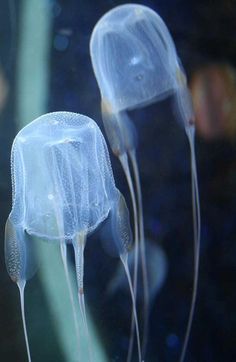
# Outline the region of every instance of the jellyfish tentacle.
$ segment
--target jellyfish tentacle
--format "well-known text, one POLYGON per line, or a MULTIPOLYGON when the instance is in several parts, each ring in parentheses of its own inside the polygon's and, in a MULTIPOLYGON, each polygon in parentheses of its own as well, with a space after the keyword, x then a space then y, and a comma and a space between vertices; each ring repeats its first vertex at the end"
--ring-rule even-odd
MULTIPOLYGON (((132 320, 134 320, 135 327, 136 331, 138 351, 139 361, 140 362, 142 361, 141 350, 140 335, 139 330, 139 326, 137 314, 136 303, 135 286, 137 287, 137 279, 133 281, 136 282, 133 287, 128 266, 128 253, 131 247, 132 233, 130 228, 129 217, 129 213, 124 199, 121 193, 118 192, 116 199, 111 210, 112 220, 112 228, 113 236, 119 251, 120 258, 124 266, 125 271, 128 281, 131 297, 133 307, 132 320)), ((125 162, 123 158, 124 164, 125 165, 127 161, 127 156, 125 162)))
POLYGON ((22 280, 18 282, 17 283, 19 289, 20 295, 20 297, 21 311, 23 327, 25 340, 27 352, 28 360, 28 362, 31 362, 31 357, 29 345, 27 329, 26 324, 25 315, 24 298, 24 291, 26 283, 26 281, 24 280, 22 280))
MULTIPOLYGON (((148 326, 148 320, 149 298, 148 284, 147 269, 146 261, 145 242, 143 217, 142 196, 141 186, 139 173, 136 156, 137 139, 137 135, 135 127, 129 117, 127 112, 123 111, 118 113, 118 121, 122 130, 122 135, 124 142, 125 149, 131 161, 131 165, 133 169, 135 188, 136 186, 136 201, 138 208, 138 215, 137 217, 138 221, 139 243, 138 247, 140 248, 142 277, 144 290, 144 304, 143 317, 144 321, 143 326, 142 352, 142 356, 145 356, 145 352, 147 340, 148 326)), ((131 334, 127 362, 130 362, 132 356, 132 352, 133 338, 134 334, 132 332, 131 334)), ((127 173, 126 169, 124 173, 127 173)), ((133 325, 134 330, 134 322, 133 325)))
MULTIPOLYGON (((127 155, 126 153, 125 153, 121 155, 120 154, 119 159, 123 168, 128 184, 131 196, 132 204, 133 208, 134 222, 134 259, 133 282, 133 291, 135 302, 136 305, 137 293, 138 271, 139 249, 138 223, 138 219, 136 199, 135 196, 134 189, 129 167, 127 155)), ((127 362, 131 361, 133 346, 134 335, 135 317, 133 313, 132 315, 132 319, 131 324, 129 344, 127 359, 127 362)))
POLYGON ((200 203, 199 196, 197 172, 195 150, 195 130, 194 123, 195 119, 191 95, 187 85, 187 79, 184 71, 180 66, 179 73, 179 87, 177 91, 177 97, 178 109, 186 132, 190 147, 191 176, 192 202, 193 229, 194 247, 194 265, 193 288, 190 309, 182 348, 180 358, 180 362, 183 362, 185 358, 187 347, 191 331, 193 320, 196 303, 199 274, 200 245, 201 224, 200 215, 200 203))
MULTIPOLYGON (((194 142, 194 135, 192 136, 190 136, 190 140, 191 156, 191 171, 193 175, 194 183, 194 191, 195 189, 194 196, 195 201, 194 203, 195 207, 196 219, 196 225, 197 229, 196 234, 198 244, 200 245, 201 229, 201 221, 200 202, 199 194, 198 181, 197 171, 196 160, 194 142)), ((199 245, 198 246, 199 249, 199 245)))
POLYGON ((149 324, 148 318, 149 314, 149 292, 148 279, 147 270, 146 249, 145 244, 144 223, 143 214, 142 197, 141 186, 139 172, 137 164, 136 154, 135 150, 130 150, 129 154, 134 172, 135 184, 136 184, 138 201, 139 219, 139 226, 140 248, 142 272, 144 292, 144 325, 143 330, 142 351, 142 355, 145 356, 145 354, 147 343, 149 324))
POLYGON ((180 362, 183 362, 185 358, 187 347, 191 331, 193 320, 196 303, 199 274, 200 245, 201 224, 200 215, 200 203, 199 196, 197 172, 195 150, 195 129, 194 125, 195 119, 191 95, 187 85, 187 79, 184 70, 180 63, 178 75, 178 82, 179 86, 177 90, 176 97, 178 109, 180 113, 180 118, 184 127, 189 142, 190 150, 191 174, 192 209, 193 223, 194 254, 194 265, 193 288, 190 307, 183 345, 180 356, 180 362))
MULTIPOLYGON (((134 221, 134 226, 135 246, 139 245, 138 244, 138 224, 137 205, 135 195, 134 187, 130 171, 127 154, 124 143, 123 131, 121 126, 117 119, 117 115, 113 115, 108 109, 106 103, 102 100, 102 112, 104 125, 107 136, 111 147, 113 152, 119 159, 126 177, 131 196, 131 200, 132 204, 134 221)), ((138 253, 136 256, 137 263, 138 261, 138 253)), ((134 281, 136 277, 137 278, 134 273, 134 281)))
POLYGON ((83 323, 85 330, 87 340, 89 355, 89 361, 91 362, 93 361, 92 354, 91 340, 87 321, 85 305, 84 296, 84 251, 86 240, 86 235, 84 232, 80 232, 75 238, 72 242, 73 243, 75 258, 76 269, 76 273, 78 289, 78 297, 79 305, 83 323))
POLYGON ((67 286, 68 288, 70 301, 72 309, 74 323, 76 335, 78 343, 78 350, 80 346, 80 337, 79 326, 77 317, 76 308, 73 292, 72 285, 69 274, 67 256, 67 246, 65 242, 60 242, 60 249, 62 261, 66 279, 67 286))
MULTIPOLYGON (((135 306, 136 305, 136 301, 133 288, 129 270, 128 265, 128 256, 126 259, 123 254, 121 257, 122 264, 123 263, 126 274, 128 281, 131 295, 132 301, 133 306, 135 306)), ((135 323, 137 337, 138 349, 139 362, 144 362, 142 359, 141 346, 140 341, 139 326, 138 321, 137 312, 136 308, 133 307, 133 312, 134 319, 135 323)))
POLYGON ((137 207, 134 189, 129 167, 127 154, 125 153, 121 155, 120 154, 119 158, 125 174, 131 195, 134 219, 134 241, 135 255, 134 272, 133 281, 135 300, 136 298, 137 283, 138 269, 138 262, 139 248, 138 227, 138 220, 137 207))
MULTIPOLYGON (((56 217, 57 225, 58 232, 60 236, 60 252, 63 266, 66 280, 67 287, 69 292, 69 297, 72 310, 74 324, 78 345, 78 351, 80 348, 80 339, 79 326, 77 316, 75 303, 72 286, 69 274, 68 266, 67 253, 67 247, 66 242, 63 238, 64 232, 64 222, 62 216, 62 215, 58 210, 58 208, 54 200, 53 201, 52 203, 56 217)), ((58 195, 60 195, 60 193, 59 189, 63 186, 61 181, 59 177, 59 185, 56 186, 58 195)), ((55 155, 53 155, 53 160, 52 165, 56 165, 55 155)), ((57 167, 56 168, 57 172, 59 171, 57 167)))
MULTIPOLYGON (((118 157, 120 161, 125 174, 130 192, 133 211, 134 223, 134 237, 135 241, 134 245, 135 251, 135 256, 133 281, 135 304, 136 304, 138 272, 139 236, 138 235, 138 218, 137 205, 136 201, 134 188, 129 166, 127 154, 126 152, 127 144, 125 146, 125 142, 130 142, 130 139, 124 137, 124 133, 123 124, 123 118, 119 114, 117 115, 112 114, 106 102, 102 101, 102 109, 103 121, 106 133, 111 147, 114 154, 118 157)), ((131 327, 130 338, 127 361, 129 361, 131 357, 132 351, 134 331, 134 318, 132 317, 131 327)))
POLYGON ((191 163, 192 195, 193 217, 194 241, 194 272, 193 287, 191 303, 190 310, 188 318, 187 326, 184 338, 184 341, 180 357, 180 362, 183 362, 185 358, 186 352, 191 330, 196 303, 197 291, 199 275, 200 244, 201 223, 200 214, 200 205, 198 185, 196 163, 194 144, 194 133, 193 129, 186 128, 187 135, 189 140, 191 157, 191 163))

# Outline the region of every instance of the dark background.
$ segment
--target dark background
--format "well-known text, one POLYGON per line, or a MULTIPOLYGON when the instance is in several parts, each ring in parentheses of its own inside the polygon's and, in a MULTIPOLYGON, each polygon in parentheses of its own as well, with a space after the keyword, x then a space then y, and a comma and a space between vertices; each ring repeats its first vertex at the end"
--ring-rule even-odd
MULTIPOLYGON (((187 321, 191 297, 193 260, 190 172, 190 155, 186 135, 176 121, 171 105, 172 100, 168 99, 156 105, 131 113, 137 127, 139 138, 138 156, 143 191, 145 234, 165 249, 169 267, 167 279, 161 291, 152 304, 150 328, 146 361, 178 361, 187 321)), ((207 361, 236 361, 236 313, 235 309, 236 243, 236 143, 224 137, 209 141, 196 134, 196 149, 201 205, 202 232, 199 286, 195 316, 185 361, 207 361)), ((85 114, 96 120, 102 129, 100 110, 100 95, 92 69, 89 53, 89 41, 94 25, 103 14, 113 7, 125 3, 116 1, 90 1, 63 0, 50 2, 53 25, 50 67, 50 95, 48 101, 48 111, 65 110, 85 114), (62 29, 70 29, 68 47, 62 51, 55 48, 55 37, 62 35, 62 29)), ((9 3, 1 1, 0 22, 0 32, 1 66, 9 85, 8 99, 0 115, 0 229, 1 234, 0 265, 0 361, 26 361, 26 356, 21 321, 18 291, 7 275, 4 262, 4 224, 11 207, 10 169, 9 162, 11 145, 16 132, 15 95, 15 71, 17 64, 17 41, 19 33, 18 23, 21 12, 21 0, 14 4, 14 18, 9 17, 9 3), (13 28, 14 58, 9 57, 9 38, 13 28)), ((160 0, 141 3, 156 10, 168 26, 189 79, 200 66, 214 62, 225 62, 236 66, 236 1, 190 1, 160 0)), ((100 235, 94 235, 87 244, 86 253, 85 279, 87 303, 103 337, 104 346, 112 361, 125 361, 129 334, 129 327, 130 303, 122 293, 108 300, 103 294, 108 282, 107 275, 111 275, 116 261, 106 255, 97 240, 100 235)), ((36 276, 26 291, 26 298, 34 304, 34 308, 26 307, 33 361, 63 361, 43 292, 43 288, 36 276)), ((126 183, 118 161, 111 156, 114 173, 117 185, 129 199, 126 183)))

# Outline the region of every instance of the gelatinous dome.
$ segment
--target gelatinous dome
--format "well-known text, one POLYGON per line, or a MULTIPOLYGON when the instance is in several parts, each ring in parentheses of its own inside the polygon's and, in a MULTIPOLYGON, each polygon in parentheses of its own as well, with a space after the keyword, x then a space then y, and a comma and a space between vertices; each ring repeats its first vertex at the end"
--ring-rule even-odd
POLYGON ((107 13, 99 20, 94 29, 91 37, 90 50, 94 70, 99 86, 103 101, 106 103, 116 112, 143 106, 166 97, 170 93, 177 88, 179 68, 179 63, 173 41, 166 26, 158 14, 147 7, 136 4, 129 4, 116 7, 107 13))
POLYGON ((19 224, 30 234, 37 235, 50 240, 61 238, 70 239, 78 232, 92 232, 108 215, 111 205, 111 200, 116 191, 107 148, 105 141, 99 128, 93 120, 83 115, 66 112, 56 112, 41 116, 21 130, 16 137, 12 149, 13 206, 10 218, 14 224, 19 224))

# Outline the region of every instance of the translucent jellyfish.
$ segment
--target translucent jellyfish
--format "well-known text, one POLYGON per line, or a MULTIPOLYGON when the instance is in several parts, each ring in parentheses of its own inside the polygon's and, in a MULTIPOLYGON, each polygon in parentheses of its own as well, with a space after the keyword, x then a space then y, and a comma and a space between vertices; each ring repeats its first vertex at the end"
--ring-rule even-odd
POLYGON ((12 212, 9 217, 11 223, 27 234, 52 242, 59 243, 64 250, 67 243, 72 243, 74 249, 78 290, 78 298, 85 332, 88 338, 90 361, 93 360, 86 317, 84 294, 84 250, 87 236, 91 233, 110 215, 114 242, 117 246, 120 258, 124 266, 130 287, 134 314, 140 362, 141 360, 138 323, 134 297, 128 266, 128 253, 132 239, 132 235, 129 222, 129 214, 123 197, 115 186, 108 153, 105 141, 96 123, 89 118, 78 114, 66 112, 56 112, 41 116, 21 130, 15 139, 12 150, 13 180, 14 192, 12 212))
POLYGON ((25 230, 19 225, 13 223, 10 217, 7 220, 5 230, 5 261, 8 273, 10 277, 18 286, 20 293, 21 310, 24 333, 27 351, 28 359, 29 362, 31 361, 31 358, 29 345, 27 331, 25 318, 24 297, 24 291, 27 280, 31 278, 34 274, 36 270, 36 262, 33 242, 27 234, 25 230))
MULTIPOLYGON (((135 155, 135 140, 133 126, 127 116, 127 111, 146 106, 174 94, 180 121, 184 128, 189 139, 191 154, 192 191, 193 209, 194 241, 194 282, 191 307, 181 358, 183 362, 191 326, 196 298, 198 277, 200 236, 200 212, 194 144, 194 116, 190 94, 187 85, 185 73, 176 52, 174 44, 166 25, 157 13, 145 6, 134 4, 127 4, 116 7, 103 16, 96 25, 91 38, 90 49, 93 67, 100 89, 102 101, 102 110, 105 128, 113 151, 120 158, 126 158, 126 153, 130 156, 133 167, 137 169, 135 155)), ((139 183, 137 175, 135 183, 139 183)), ((142 237, 140 237, 142 246, 142 237)))
MULTIPOLYGON (((138 271, 139 249, 140 247, 144 294, 144 328, 142 349, 145 349, 148 326, 148 318, 149 298, 145 247, 144 238, 143 211, 140 179, 136 156, 136 149, 137 141, 135 128, 126 112, 127 108, 124 104, 127 94, 134 91, 129 84, 125 85, 125 78, 127 74, 127 62, 129 55, 129 45, 120 43, 119 34, 120 30, 117 28, 117 24, 122 17, 118 19, 116 13, 118 7, 104 15, 97 23, 93 31, 90 42, 90 52, 94 71, 97 79, 101 94, 101 106, 103 122, 108 139, 113 152, 119 159, 124 170, 130 191, 133 208, 134 224, 135 246, 134 278, 133 282, 135 298, 136 296, 138 271), (130 160, 133 170, 136 193, 134 187, 129 165, 128 156, 130 160), (120 63, 118 58, 121 54, 122 58, 120 63), (120 55, 119 50, 122 50, 120 55)), ((130 360, 132 348, 133 337, 131 337, 128 358, 130 360)), ((132 331, 134 326, 132 322, 132 331)))

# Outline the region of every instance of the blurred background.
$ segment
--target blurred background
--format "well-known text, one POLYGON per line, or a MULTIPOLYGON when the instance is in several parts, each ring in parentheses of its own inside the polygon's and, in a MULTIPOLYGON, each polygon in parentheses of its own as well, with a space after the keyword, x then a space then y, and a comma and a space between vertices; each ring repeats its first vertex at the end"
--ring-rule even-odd
MULTIPOLYGON (((236 300, 235 287, 236 265, 236 35, 236 4, 234 0, 198 1, 176 0, 142 1, 160 14, 171 32, 180 58, 186 71, 196 113, 196 155, 198 168, 202 227, 199 287, 195 314, 185 362, 236 361, 236 300)), ((1 2, 0 21, 0 228, 1 235, 0 268, 0 361, 27 361, 20 310, 19 294, 17 288, 8 277, 4 262, 4 225, 11 208, 10 151, 12 142, 18 130, 44 112, 64 110, 82 113, 94 119, 103 130, 100 111, 100 94, 92 69, 89 52, 89 39, 94 26, 101 16, 113 7, 125 3, 121 1, 83 0, 7 0, 1 2)), ((178 361, 183 341, 190 306, 193 274, 193 239, 191 201, 190 151, 186 136, 178 121, 170 98, 155 105, 131 112, 132 117, 137 127, 139 140, 138 155, 142 183, 145 231, 148 245, 147 256, 151 278, 151 297, 150 326, 146 362, 178 361)), ((130 298, 125 282, 119 275, 120 261, 111 255, 105 243, 106 231, 102 228, 87 240, 85 255, 85 295, 99 361, 125 361, 129 339, 131 309, 130 298)), ((38 273, 26 286, 26 317, 33 362, 45 361, 70 362, 76 361, 73 340, 73 330, 67 322, 69 303, 64 299, 60 272, 53 268, 53 252, 47 259, 43 250, 38 273)), ((111 155, 116 183, 130 203, 126 182, 118 161, 111 155)), ((69 256, 73 268, 72 251, 69 256)))

